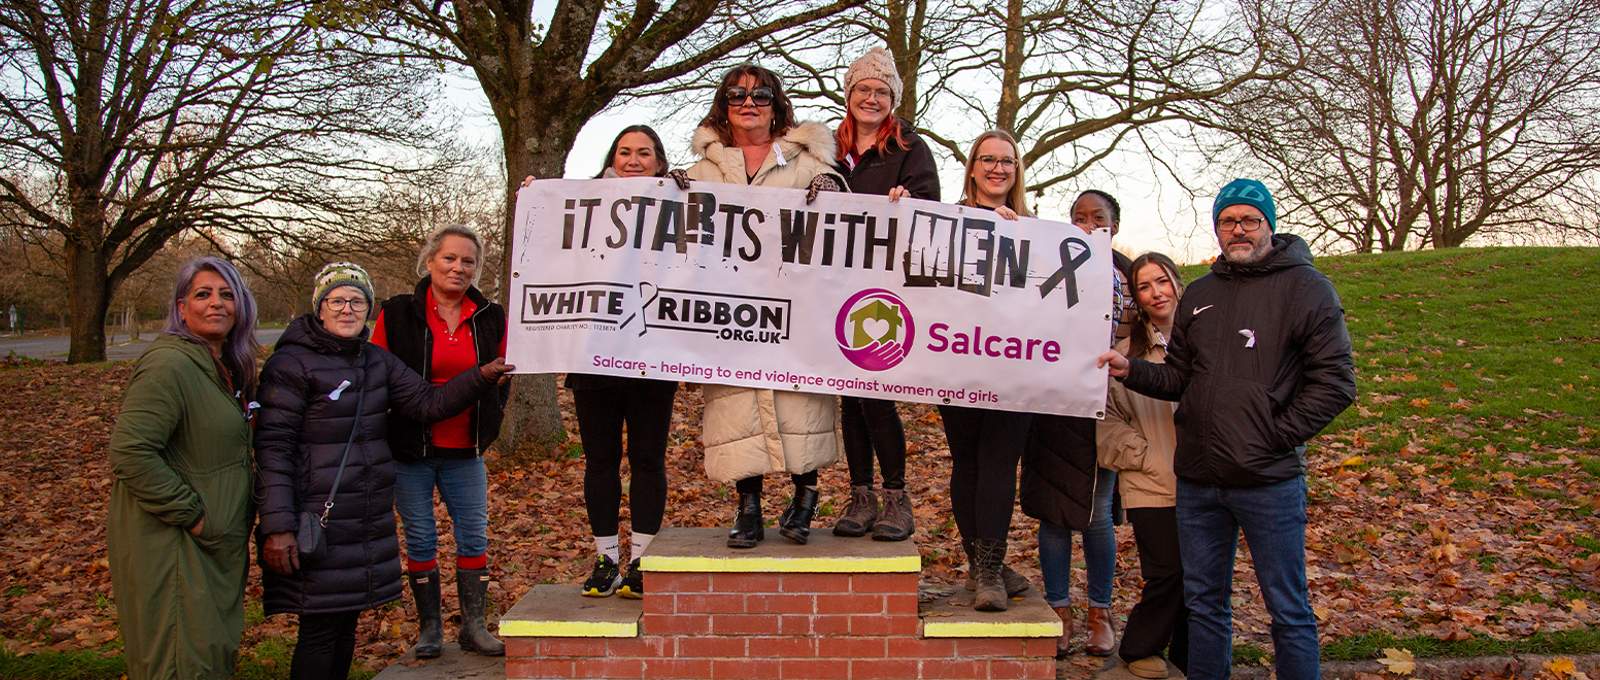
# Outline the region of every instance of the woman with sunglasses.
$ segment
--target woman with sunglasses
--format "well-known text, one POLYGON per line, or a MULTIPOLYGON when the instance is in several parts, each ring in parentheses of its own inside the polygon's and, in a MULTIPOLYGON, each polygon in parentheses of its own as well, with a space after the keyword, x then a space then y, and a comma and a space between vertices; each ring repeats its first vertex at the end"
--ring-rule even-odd
MULTIPOLYGON (((950 491, 952 510, 969 562, 969 578, 966 585, 977 611, 1005 611, 1010 597, 1025 591, 1029 582, 1004 564, 1012 510, 1015 503, 1018 467, 1034 415, 1029 413, 939 405, 952 460, 950 491)), ((961 205, 991 211, 1009 221, 1031 215, 1025 201, 1024 171, 1014 138, 1007 132, 996 130, 982 133, 969 151, 961 205)))
MULTIPOLYGON (((739 513, 726 543, 733 548, 754 548, 764 537, 760 503, 764 473, 788 473, 796 489, 778 524, 780 535, 804 545, 819 503, 817 469, 837 461, 840 451, 836 399, 832 395, 789 392, 706 384, 704 388, 705 411, 702 437, 707 475, 719 482, 736 484, 739 513), (782 456, 769 455, 769 442, 780 442, 782 456)), ((693 135, 691 149, 701 159, 688 170, 690 180, 807 189, 808 204, 819 191, 843 191, 844 181, 833 172, 834 137, 823 124, 797 121, 777 75, 752 63, 734 67, 723 77, 710 111, 693 135)))
MULTIPOLYGON (((910 123, 893 115, 893 109, 900 100, 903 86, 889 51, 875 47, 851 65, 845 76, 846 115, 835 133, 838 148, 835 162, 854 192, 888 196, 892 202, 906 196, 938 202, 941 193, 932 150, 914 131, 910 123)), ((905 491, 906 444, 902 422, 894 401, 845 396, 841 400, 843 442, 850 475, 850 498, 832 531, 837 536, 860 537, 870 532, 875 540, 899 541, 908 539, 914 530, 911 503, 905 491), (873 487, 874 451, 883 477, 882 508, 873 487)))

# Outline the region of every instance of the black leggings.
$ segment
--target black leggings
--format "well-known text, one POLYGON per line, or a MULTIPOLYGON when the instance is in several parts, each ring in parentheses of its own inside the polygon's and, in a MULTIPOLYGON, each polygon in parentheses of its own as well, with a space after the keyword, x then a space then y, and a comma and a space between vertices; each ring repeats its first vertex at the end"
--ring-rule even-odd
POLYGON ((613 536, 618 534, 621 494, 620 467, 623 454, 623 429, 625 423, 628 433, 627 455, 630 471, 629 503, 632 532, 654 536, 662 524, 668 488, 665 463, 665 455, 677 383, 643 379, 624 379, 627 386, 572 390, 585 460, 584 497, 591 530, 594 536, 613 536))
POLYGON ((300 614, 299 619, 299 633, 292 657, 290 671, 290 680, 345 680, 348 676, 355 645, 355 633, 361 611, 319 614, 300 614))
POLYGON ((882 474, 884 489, 904 489, 906 446, 903 426, 894 401, 843 396, 841 400, 841 423, 844 446, 852 486, 872 486, 874 477, 873 471, 874 451, 882 474))
POLYGON ((1006 540, 1015 501, 1019 465, 1034 414, 940 405, 939 410, 943 422, 951 455, 950 495, 953 515, 964 543, 975 539, 1006 540))
POLYGON ((1126 513, 1133 526, 1144 583, 1140 599, 1128 616, 1119 653, 1124 660, 1131 662, 1167 651, 1169 662, 1181 671, 1188 671, 1188 610, 1185 604, 1182 563, 1179 552, 1179 530, 1174 507, 1150 507, 1146 508, 1127 508, 1126 513))
MULTIPOLYGON (((736 481, 736 491, 740 494, 762 494, 764 475, 756 475, 736 481)), ((805 473, 791 476, 791 480, 797 489, 801 487, 818 485, 818 474, 816 470, 805 473)))

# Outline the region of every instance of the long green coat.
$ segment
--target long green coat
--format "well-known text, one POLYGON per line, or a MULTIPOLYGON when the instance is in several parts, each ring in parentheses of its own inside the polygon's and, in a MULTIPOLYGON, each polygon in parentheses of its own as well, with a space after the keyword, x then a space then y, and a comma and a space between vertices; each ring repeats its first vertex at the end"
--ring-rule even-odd
POLYGON ((227 678, 235 669, 243 626, 243 598, 247 573, 253 480, 250 426, 237 398, 228 391, 207 348, 174 335, 161 335, 136 363, 111 439, 110 460, 115 478, 110 500, 106 535, 112 582, 130 680, 163 679, 227 678), (203 516, 204 524, 199 537, 187 533, 203 516))

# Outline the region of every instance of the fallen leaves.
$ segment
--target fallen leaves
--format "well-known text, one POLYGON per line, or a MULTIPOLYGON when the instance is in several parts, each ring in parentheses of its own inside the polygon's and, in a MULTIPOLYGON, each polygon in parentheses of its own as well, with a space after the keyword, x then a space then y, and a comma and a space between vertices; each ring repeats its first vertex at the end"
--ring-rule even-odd
POLYGON ((1414 654, 1406 649, 1384 648, 1383 655, 1378 661, 1383 664, 1388 672, 1403 675, 1408 675, 1415 671, 1416 666, 1414 654))

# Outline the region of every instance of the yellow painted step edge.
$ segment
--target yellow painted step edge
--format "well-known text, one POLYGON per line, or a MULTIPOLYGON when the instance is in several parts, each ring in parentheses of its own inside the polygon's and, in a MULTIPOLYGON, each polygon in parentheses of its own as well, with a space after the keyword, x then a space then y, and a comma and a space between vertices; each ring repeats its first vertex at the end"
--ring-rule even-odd
POLYGON ((1059 638, 1063 630, 1061 622, 1014 622, 1010 623, 988 622, 952 622, 923 620, 922 635, 928 638, 1059 638))
POLYGON ((626 638, 638 637, 638 625, 637 621, 624 623, 618 622, 545 621, 509 620, 502 619, 499 624, 499 632, 502 637, 573 637, 626 638))
POLYGON ((819 573, 892 573, 921 572, 921 556, 906 556, 890 558, 774 558, 770 557, 730 558, 659 556, 644 555, 641 560, 641 570, 648 572, 707 572, 730 573, 748 572, 819 573))

